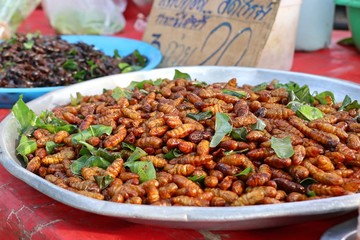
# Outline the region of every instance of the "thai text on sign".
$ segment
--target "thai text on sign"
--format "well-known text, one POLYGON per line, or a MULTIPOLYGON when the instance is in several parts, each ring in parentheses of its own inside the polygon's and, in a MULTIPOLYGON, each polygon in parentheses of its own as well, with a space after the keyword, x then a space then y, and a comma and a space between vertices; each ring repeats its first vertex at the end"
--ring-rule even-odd
POLYGON ((218 65, 241 66, 255 66, 264 47, 270 33, 276 16, 280 1, 270 0, 160 0, 155 0, 148 21, 148 25, 144 34, 143 40, 152 44, 160 49, 163 55, 162 67, 188 65, 218 65))

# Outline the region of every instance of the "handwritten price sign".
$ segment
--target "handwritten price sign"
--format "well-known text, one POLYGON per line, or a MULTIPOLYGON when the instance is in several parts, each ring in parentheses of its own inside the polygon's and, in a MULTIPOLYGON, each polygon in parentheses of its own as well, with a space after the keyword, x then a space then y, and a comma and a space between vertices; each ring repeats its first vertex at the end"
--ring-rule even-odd
POLYGON ((188 65, 217 65, 240 66, 256 66, 258 60, 270 33, 274 22, 279 5, 280 0, 155 0, 149 18, 148 25, 143 37, 143 40, 150 43, 160 49, 163 55, 163 60, 160 66, 162 67, 188 65))

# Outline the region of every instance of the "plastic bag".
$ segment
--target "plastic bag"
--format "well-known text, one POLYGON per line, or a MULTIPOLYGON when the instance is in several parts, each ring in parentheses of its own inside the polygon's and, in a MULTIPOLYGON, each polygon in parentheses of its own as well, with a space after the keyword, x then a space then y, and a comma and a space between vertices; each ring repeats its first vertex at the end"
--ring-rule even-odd
POLYGON ((43 0, 42 5, 50 22, 51 25, 57 33, 64 34, 90 34, 99 35, 112 34, 123 30, 126 22, 123 13, 127 5, 127 0, 43 0))
POLYGON ((11 34, 15 32, 19 26, 32 12, 37 6, 41 0, 0 0, 0 39, 6 39, 10 38, 11 34))

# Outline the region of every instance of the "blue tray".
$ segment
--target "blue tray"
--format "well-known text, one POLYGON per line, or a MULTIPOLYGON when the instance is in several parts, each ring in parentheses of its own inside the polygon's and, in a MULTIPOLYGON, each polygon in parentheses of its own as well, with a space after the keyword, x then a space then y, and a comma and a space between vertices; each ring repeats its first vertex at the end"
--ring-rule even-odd
MULTIPOLYGON (((103 51, 106 55, 113 56, 114 51, 116 48, 121 56, 125 56, 130 54, 137 49, 140 53, 148 58, 148 63, 141 71, 149 70, 154 68, 161 62, 162 56, 159 50, 148 43, 132 39, 117 37, 107 36, 85 35, 63 35, 62 38, 67 41, 71 43, 82 42, 96 46, 95 49, 103 51)), ((62 87, 40 87, 38 88, 0 88, 0 108, 11 108, 18 99, 20 95, 23 95, 23 100, 27 102, 36 98, 44 94, 62 87)))

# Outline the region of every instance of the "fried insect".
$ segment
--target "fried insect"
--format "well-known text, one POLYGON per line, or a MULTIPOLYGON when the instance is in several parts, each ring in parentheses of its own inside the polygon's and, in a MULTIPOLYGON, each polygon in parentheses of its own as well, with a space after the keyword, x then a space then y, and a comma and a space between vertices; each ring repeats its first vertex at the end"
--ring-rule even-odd
POLYGON ((62 162, 65 159, 74 159, 74 158, 76 155, 75 151, 71 148, 69 147, 67 147, 65 148, 59 152, 51 155, 48 155, 41 159, 41 162, 46 165, 54 164, 62 162))
POLYGON ((114 135, 110 135, 105 139, 103 143, 105 148, 111 148, 115 147, 121 143, 125 138, 127 133, 125 126, 120 126, 117 130, 115 134, 114 135))

